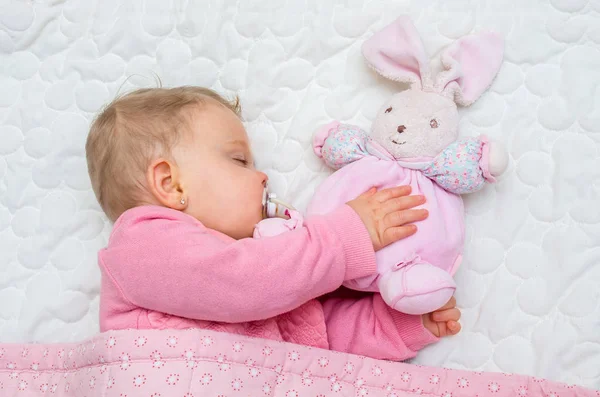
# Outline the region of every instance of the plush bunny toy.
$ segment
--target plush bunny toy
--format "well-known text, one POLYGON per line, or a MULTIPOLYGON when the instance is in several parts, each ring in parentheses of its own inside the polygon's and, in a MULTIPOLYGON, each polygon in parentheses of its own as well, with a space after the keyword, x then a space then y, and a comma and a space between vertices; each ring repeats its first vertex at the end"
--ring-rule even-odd
POLYGON ((421 314, 433 311, 447 302, 456 290, 452 276, 461 262, 464 242, 463 202, 459 194, 474 192, 482 188, 485 182, 493 182, 507 167, 508 155, 502 146, 483 137, 459 139, 457 104, 467 106, 476 101, 492 82, 500 67, 503 55, 503 40, 495 34, 487 33, 463 37, 449 46, 441 55, 443 69, 434 80, 430 74, 428 58, 415 28, 407 17, 401 17, 363 43, 362 52, 372 69, 389 80, 410 83, 410 89, 395 94, 382 106, 373 123, 370 134, 355 126, 333 122, 318 131, 313 139, 314 151, 330 167, 337 170, 319 186, 307 210, 307 216, 327 213, 360 195, 374 186, 380 189, 410 184, 413 194, 423 194, 427 201, 423 207, 429 211, 429 217, 418 225, 418 233, 376 252, 378 271, 374 276, 353 280, 344 284, 349 288, 366 291, 379 291, 388 305, 404 313, 421 314))

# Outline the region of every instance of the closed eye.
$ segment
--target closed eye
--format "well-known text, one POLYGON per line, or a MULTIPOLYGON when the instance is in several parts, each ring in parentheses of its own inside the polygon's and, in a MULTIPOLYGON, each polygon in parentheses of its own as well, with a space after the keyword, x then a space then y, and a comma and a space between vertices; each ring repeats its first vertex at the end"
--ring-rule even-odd
POLYGON ((235 161, 243 165, 244 166, 248 166, 248 162, 249 163, 246 159, 240 158, 234 158, 234 162, 235 161))

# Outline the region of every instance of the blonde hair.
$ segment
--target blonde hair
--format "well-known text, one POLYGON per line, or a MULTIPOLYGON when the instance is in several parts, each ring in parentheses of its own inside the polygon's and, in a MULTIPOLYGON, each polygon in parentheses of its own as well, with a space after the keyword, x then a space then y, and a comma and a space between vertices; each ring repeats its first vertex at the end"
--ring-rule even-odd
POLYGON ((92 123, 85 147, 88 170, 93 190, 100 205, 108 217, 113 223, 124 211, 139 205, 141 194, 146 190, 145 173, 151 161, 160 156, 168 157, 187 127, 184 111, 191 106, 205 104, 207 100, 213 100, 227 107, 240 117, 241 111, 238 98, 230 102, 209 88, 185 86, 173 88, 156 88, 140 89, 116 98, 101 111, 92 123))

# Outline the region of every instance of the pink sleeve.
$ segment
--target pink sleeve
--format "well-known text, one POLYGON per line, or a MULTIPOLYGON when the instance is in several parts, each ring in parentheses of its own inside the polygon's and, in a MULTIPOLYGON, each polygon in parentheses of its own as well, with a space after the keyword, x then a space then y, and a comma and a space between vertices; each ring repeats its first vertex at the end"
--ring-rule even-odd
POLYGON ((235 240, 211 233, 199 223, 180 217, 149 216, 131 223, 117 240, 124 243, 109 243, 109 249, 101 256, 104 268, 125 299, 135 306, 187 318, 223 322, 244 322, 265 319, 287 312, 314 298, 336 289, 346 280, 371 274, 376 271, 375 257, 369 236, 358 215, 347 205, 327 215, 309 218, 302 228, 273 237, 235 240))
POLYGON ((402 361, 416 356, 417 352, 429 344, 436 342, 438 338, 425 329, 420 316, 408 315, 396 311, 388 307, 379 294, 370 294, 360 298, 348 298, 328 297, 323 301, 323 305, 330 349, 354 354, 363 355, 378 359, 402 361))

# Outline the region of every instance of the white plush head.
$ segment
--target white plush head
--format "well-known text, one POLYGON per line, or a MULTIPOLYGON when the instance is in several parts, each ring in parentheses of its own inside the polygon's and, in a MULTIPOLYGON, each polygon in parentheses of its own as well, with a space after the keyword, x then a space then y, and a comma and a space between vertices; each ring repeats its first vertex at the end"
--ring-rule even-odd
POLYGON ((480 97, 491 83, 499 70, 503 55, 503 40, 495 34, 489 33, 464 37, 454 43, 443 52, 441 59, 444 70, 438 74, 434 83, 429 68, 429 61, 415 27, 407 17, 400 17, 364 43, 362 48, 363 54, 372 68, 386 78, 410 84, 410 89, 394 95, 380 109, 373 124, 371 137, 397 159, 427 157, 434 157, 458 138, 458 123, 457 104, 468 106, 480 97))

